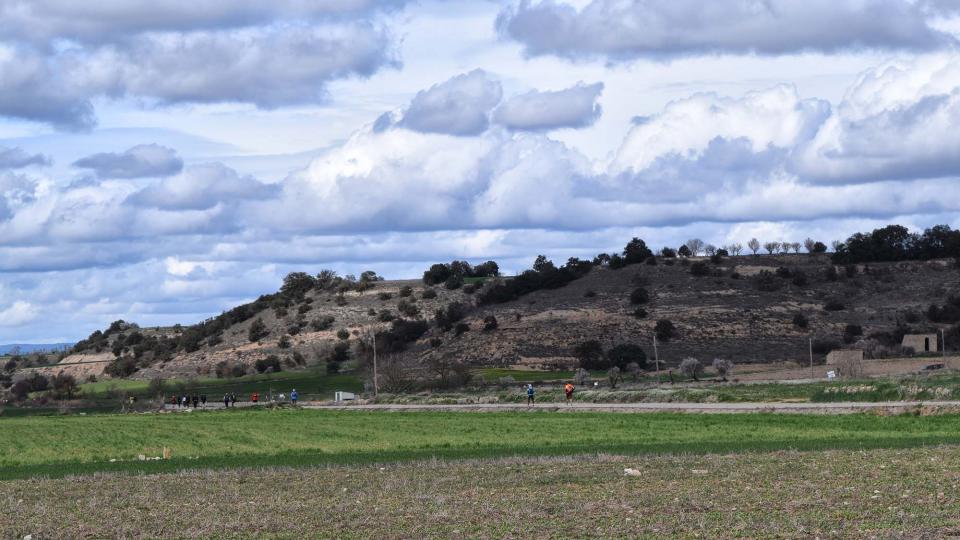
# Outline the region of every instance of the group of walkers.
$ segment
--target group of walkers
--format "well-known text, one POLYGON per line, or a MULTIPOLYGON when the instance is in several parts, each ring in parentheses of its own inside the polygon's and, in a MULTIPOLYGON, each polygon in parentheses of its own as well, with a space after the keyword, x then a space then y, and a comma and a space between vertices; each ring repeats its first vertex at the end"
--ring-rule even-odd
MULTIPOLYGON (((536 391, 532 384, 528 383, 525 388, 525 390, 527 397, 527 404, 530 408, 535 405, 535 395, 536 391)), ((567 404, 572 404, 573 400, 573 394, 575 388, 573 384, 568 382, 563 386, 567 404)))
MULTIPOLYGON (((172 396, 170 400, 170 404, 179 408, 191 408, 205 407, 208 397, 204 394, 197 394, 189 395, 185 394, 172 396)), ((235 407, 238 398, 236 393, 224 393, 222 401, 225 408, 235 407)), ((293 389, 290 394, 290 401, 293 405, 297 404, 299 397, 297 390, 293 389)), ((260 394, 255 391, 250 395, 250 402, 255 405, 259 403, 260 399, 260 394)), ((286 401, 287 396, 281 392, 278 397, 280 402, 286 401)))
POLYGON ((189 408, 192 402, 193 409, 201 406, 205 406, 207 401, 207 396, 204 394, 196 395, 198 394, 189 395, 183 394, 185 395, 175 396, 177 395, 171 397, 171 404, 183 408, 189 408))

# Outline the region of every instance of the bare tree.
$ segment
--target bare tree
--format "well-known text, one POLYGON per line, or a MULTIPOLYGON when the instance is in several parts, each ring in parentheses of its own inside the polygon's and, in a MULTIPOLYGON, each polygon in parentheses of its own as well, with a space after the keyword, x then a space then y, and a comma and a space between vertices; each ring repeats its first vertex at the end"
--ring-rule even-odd
POLYGON ((728 253, 734 256, 739 256, 742 252, 744 248, 742 244, 738 243, 732 243, 726 247, 728 253))
POLYGON ((809 237, 804 240, 803 244, 805 249, 808 253, 813 253, 814 250, 816 245, 816 241, 809 237))
POLYGON ((707 244, 704 248, 704 251, 707 256, 712 256, 716 254, 717 252, 717 247, 711 244, 707 244))
POLYGON ((733 362, 727 359, 721 358, 715 358, 712 363, 712 366, 719 376, 720 375, 723 381, 727 381, 727 376, 732 370, 734 366, 733 362))
POLYGON ((833 251, 833 252, 837 252, 841 250, 844 245, 844 243, 843 242, 838 240, 834 240, 831 244, 833 251))
POLYGON ((617 383, 622 379, 620 367, 615 366, 608 369, 607 375, 610 385, 611 389, 616 388, 617 383))
POLYGON ((790 244, 791 249, 793 250, 795 254, 799 254, 801 247, 801 243, 799 242, 794 242, 790 244))
POLYGON ((688 240, 685 244, 690 251, 693 256, 697 256, 703 250, 705 245, 704 241, 698 238, 693 238, 688 240))
POLYGON ((747 247, 754 253, 752 254, 756 256, 761 246, 760 242, 756 238, 752 238, 747 244, 747 247))
POLYGON ((682 361, 679 367, 680 371, 685 375, 694 379, 694 381, 698 381, 698 376, 703 370, 703 366, 696 358, 688 357, 682 361))
POLYGON ((771 255, 778 251, 781 245, 779 242, 768 242, 764 244, 764 249, 771 255))
POLYGON ((781 242, 780 245, 780 250, 781 254, 788 254, 790 249, 790 243, 786 242, 781 242))

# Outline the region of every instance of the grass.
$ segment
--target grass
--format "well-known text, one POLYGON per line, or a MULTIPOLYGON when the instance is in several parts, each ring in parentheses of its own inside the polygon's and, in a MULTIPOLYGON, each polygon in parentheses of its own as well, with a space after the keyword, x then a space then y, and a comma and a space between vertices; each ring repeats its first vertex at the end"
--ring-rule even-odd
MULTIPOLYGON (((182 380, 170 380, 166 382, 167 393, 207 393, 211 400, 216 400, 226 392, 235 392, 244 399, 255 391, 265 396, 271 388, 276 393, 282 392, 289 393, 291 389, 296 388, 304 399, 332 399, 335 391, 340 390, 354 392, 361 392, 363 385, 358 377, 348 374, 327 375, 325 371, 312 369, 301 371, 285 371, 276 373, 249 375, 237 378, 201 378, 182 380)), ((93 400, 111 399, 121 393, 147 399, 149 381, 141 380, 121 380, 100 381, 93 383, 87 383, 80 386, 83 397, 93 400)))
POLYGON ((64 479, 35 479, 0 482, 5 519, 0 520, 0 537, 177 538, 189 537, 244 538, 593 538, 775 538, 943 538, 960 533, 960 454, 953 447, 898 450, 801 452, 623 457, 595 455, 575 458, 486 460, 298 469, 281 468, 202 471, 145 476, 133 481, 124 476, 104 475, 64 479), (623 476, 626 467, 636 469, 640 476, 623 476))
POLYGON ((569 455, 600 452, 632 454, 693 453, 801 449, 912 447, 922 445, 960 443, 960 415, 884 417, 869 415, 817 416, 761 414, 700 415, 519 412, 472 413, 353 411, 280 409, 157 414, 0 418, 0 479, 43 475, 57 476, 104 471, 171 471, 186 468, 218 468, 283 465, 301 466, 331 463, 362 463, 432 458, 485 458, 520 455, 569 455), (174 458, 168 461, 137 461, 136 455, 160 456, 162 447, 171 447, 174 458))

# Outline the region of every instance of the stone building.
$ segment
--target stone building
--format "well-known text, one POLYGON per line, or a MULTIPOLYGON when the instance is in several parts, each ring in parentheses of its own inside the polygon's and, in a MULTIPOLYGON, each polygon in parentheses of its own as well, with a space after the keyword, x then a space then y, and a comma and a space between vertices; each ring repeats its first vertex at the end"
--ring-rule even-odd
POLYGON ((919 353, 940 352, 938 334, 932 333, 930 334, 911 334, 905 335, 902 341, 902 346, 912 348, 915 353, 919 353))

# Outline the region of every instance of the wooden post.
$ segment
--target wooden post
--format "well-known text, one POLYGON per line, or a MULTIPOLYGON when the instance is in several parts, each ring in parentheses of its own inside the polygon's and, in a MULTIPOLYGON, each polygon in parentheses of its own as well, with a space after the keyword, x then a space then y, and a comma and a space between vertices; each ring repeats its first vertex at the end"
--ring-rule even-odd
POLYGON ((374 330, 372 334, 373 358, 373 375, 374 391, 375 397, 378 397, 378 378, 377 361, 376 338, 376 333, 374 330))
POLYGON ((655 356, 656 373, 657 383, 658 388, 661 382, 660 377, 660 371, 658 351, 656 335, 654 333, 653 340, 653 344, 655 356))
POLYGON ((810 372, 811 379, 815 378, 814 375, 813 361, 812 342, 812 338, 808 339, 809 350, 809 354, 810 372))

